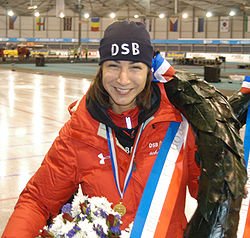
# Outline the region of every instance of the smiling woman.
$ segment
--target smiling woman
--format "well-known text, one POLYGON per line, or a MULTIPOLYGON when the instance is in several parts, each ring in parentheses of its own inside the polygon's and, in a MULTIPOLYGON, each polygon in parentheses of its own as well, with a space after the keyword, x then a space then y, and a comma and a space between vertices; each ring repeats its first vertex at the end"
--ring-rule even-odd
POLYGON ((107 61, 102 64, 93 82, 92 86, 87 93, 87 97, 103 106, 104 108, 108 109, 112 108, 114 110, 118 113, 131 109, 137 106, 140 108, 149 109, 151 106, 150 102, 152 90, 151 84, 152 78, 151 69, 145 64, 140 62, 126 61, 107 61))
POLYGON ((108 93, 110 97, 113 112, 114 112, 119 114, 130 109, 136 108, 136 97, 144 90, 147 78, 148 70, 148 66, 145 64, 140 62, 124 61, 107 61, 103 63, 103 85, 105 89, 108 93))
MULTIPOLYGON (((28 183, 22 193, 3 235, 4 238, 11 237, 33 237, 37 235, 48 219, 57 215, 60 209, 76 191, 80 183, 83 194, 90 196, 103 196, 113 203, 113 207, 117 212, 122 211, 122 229, 126 228, 134 220, 146 184, 155 161, 159 161, 166 166, 153 172, 159 177, 161 173, 172 176, 165 177, 152 187, 152 191, 159 189, 163 181, 164 189, 156 194, 157 214, 152 221, 156 224, 159 219, 170 218, 169 223, 164 223, 164 229, 161 233, 161 237, 172 237, 181 238, 187 221, 184 212, 184 205, 187 185, 189 186, 192 196, 196 197, 198 189, 198 176, 201 172, 194 159, 195 146, 193 133, 187 122, 169 101, 166 95, 163 84, 159 83, 152 83, 151 69, 153 56, 153 48, 144 24, 137 22, 115 22, 106 29, 100 44, 100 66, 96 76, 89 90, 79 103, 77 109, 72 113, 71 118, 64 126, 46 156, 41 166, 28 183), (162 204, 168 193, 172 196, 171 200, 176 201, 176 207, 170 203, 162 204), (167 166, 171 164, 178 166, 180 172, 178 176, 175 171, 175 166, 167 166), (172 151, 175 146, 171 146, 172 142, 179 148, 176 152, 172 151), (107 158, 104 164, 99 156, 107 158), (168 211, 162 217, 160 210, 168 211), (152 142, 156 145, 165 145, 154 147, 150 146, 152 142), (171 180, 177 183, 173 188, 171 180), (173 153, 175 156, 166 156, 173 153), (157 159, 159 153, 161 158, 157 159)), ((143 223, 136 222, 137 226, 143 227, 143 223)), ((160 227, 155 226, 153 230, 155 233, 160 227)), ((151 181, 159 181, 154 177, 151 181)), ((150 233, 148 237, 154 237, 150 233)), ((176 72, 172 69, 172 73, 176 72)))
MULTIPOLYGON (((135 238, 140 237, 182 238, 187 222, 185 215, 185 206, 186 190, 188 186, 191 195, 196 199, 198 191, 198 178, 200 174, 200 169, 196 163, 195 156, 196 147, 194 134, 189 123, 169 100, 166 92, 169 84, 176 83, 175 70, 167 63, 163 64, 168 68, 168 75, 162 74, 162 67, 158 67, 154 57, 154 77, 158 75, 163 78, 165 83, 153 81, 151 72, 153 53, 150 36, 143 23, 137 22, 128 22, 115 22, 108 26, 100 43, 100 66, 96 76, 86 95, 77 104, 73 102, 72 106, 78 105, 76 110, 72 110, 71 118, 63 127, 45 157, 41 166, 27 184, 20 197, 3 235, 3 238, 14 237, 35 237, 48 220, 56 216, 61 208, 81 186, 82 193, 91 197, 106 197, 115 211, 120 212, 122 223, 121 229, 125 229, 134 221, 131 237, 135 238)), ((73 231, 77 234, 79 226, 73 231)), ((191 94, 188 103, 193 99, 191 94)))

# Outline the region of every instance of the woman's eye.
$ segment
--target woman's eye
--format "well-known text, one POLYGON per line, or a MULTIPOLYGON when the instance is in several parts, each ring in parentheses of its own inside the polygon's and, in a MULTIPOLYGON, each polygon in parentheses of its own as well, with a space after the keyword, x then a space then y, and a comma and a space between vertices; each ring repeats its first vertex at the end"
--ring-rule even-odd
POLYGON ((142 68, 139 66, 134 65, 133 67, 132 65, 132 69, 135 69, 140 70, 142 68))
POLYGON ((118 66, 119 65, 111 64, 109 65, 108 66, 108 67, 113 68, 117 68, 118 66))

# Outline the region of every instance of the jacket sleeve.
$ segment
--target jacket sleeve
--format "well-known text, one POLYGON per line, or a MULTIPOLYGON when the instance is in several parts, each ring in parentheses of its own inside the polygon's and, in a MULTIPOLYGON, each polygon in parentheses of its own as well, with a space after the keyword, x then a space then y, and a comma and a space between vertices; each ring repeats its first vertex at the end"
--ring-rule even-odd
POLYGON ((9 238, 22 237, 29 238, 37 236, 50 216, 56 216, 61 208, 78 188, 77 169, 76 155, 73 144, 70 138, 66 136, 68 129, 66 123, 55 140, 52 146, 46 155, 39 169, 27 184, 25 188, 22 192, 16 205, 13 213, 9 220, 9 221, 1 238, 9 238))
POLYGON ((191 127, 190 125, 189 128, 187 141, 188 159, 188 187, 190 195, 194 198, 197 198, 199 186, 199 183, 200 169, 195 159, 195 153, 197 149, 197 147, 195 144, 195 137, 191 127))

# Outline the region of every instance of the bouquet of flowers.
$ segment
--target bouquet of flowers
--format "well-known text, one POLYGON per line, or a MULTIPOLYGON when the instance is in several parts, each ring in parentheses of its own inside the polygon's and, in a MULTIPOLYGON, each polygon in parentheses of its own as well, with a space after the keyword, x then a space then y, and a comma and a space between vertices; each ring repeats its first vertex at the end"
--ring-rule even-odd
POLYGON ((124 230, 120 230, 121 222, 122 224, 120 215, 111 208, 111 203, 109 203, 107 199, 103 197, 91 197, 85 196, 79 191, 75 196, 72 203, 68 203, 62 207, 62 211, 57 217, 53 219, 53 223, 49 226, 45 226, 41 232, 39 237, 46 238, 52 237, 55 238, 100 238, 117 238, 115 237, 124 238, 129 238, 132 227, 132 222, 128 228, 124 230))

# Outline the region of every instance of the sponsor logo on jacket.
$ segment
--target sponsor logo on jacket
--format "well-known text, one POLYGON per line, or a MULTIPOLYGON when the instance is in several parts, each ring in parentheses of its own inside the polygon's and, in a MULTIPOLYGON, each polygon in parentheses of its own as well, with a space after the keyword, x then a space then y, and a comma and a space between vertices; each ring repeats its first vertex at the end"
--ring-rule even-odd
POLYGON ((149 154, 150 156, 157 155, 160 149, 162 142, 163 141, 158 141, 160 142, 150 142, 148 145, 149 150, 150 150, 149 154))
POLYGON ((108 159, 110 159, 110 156, 103 156, 103 155, 101 152, 98 156, 99 160, 100 159, 99 163, 103 165, 104 163, 105 165, 105 160, 108 159))

